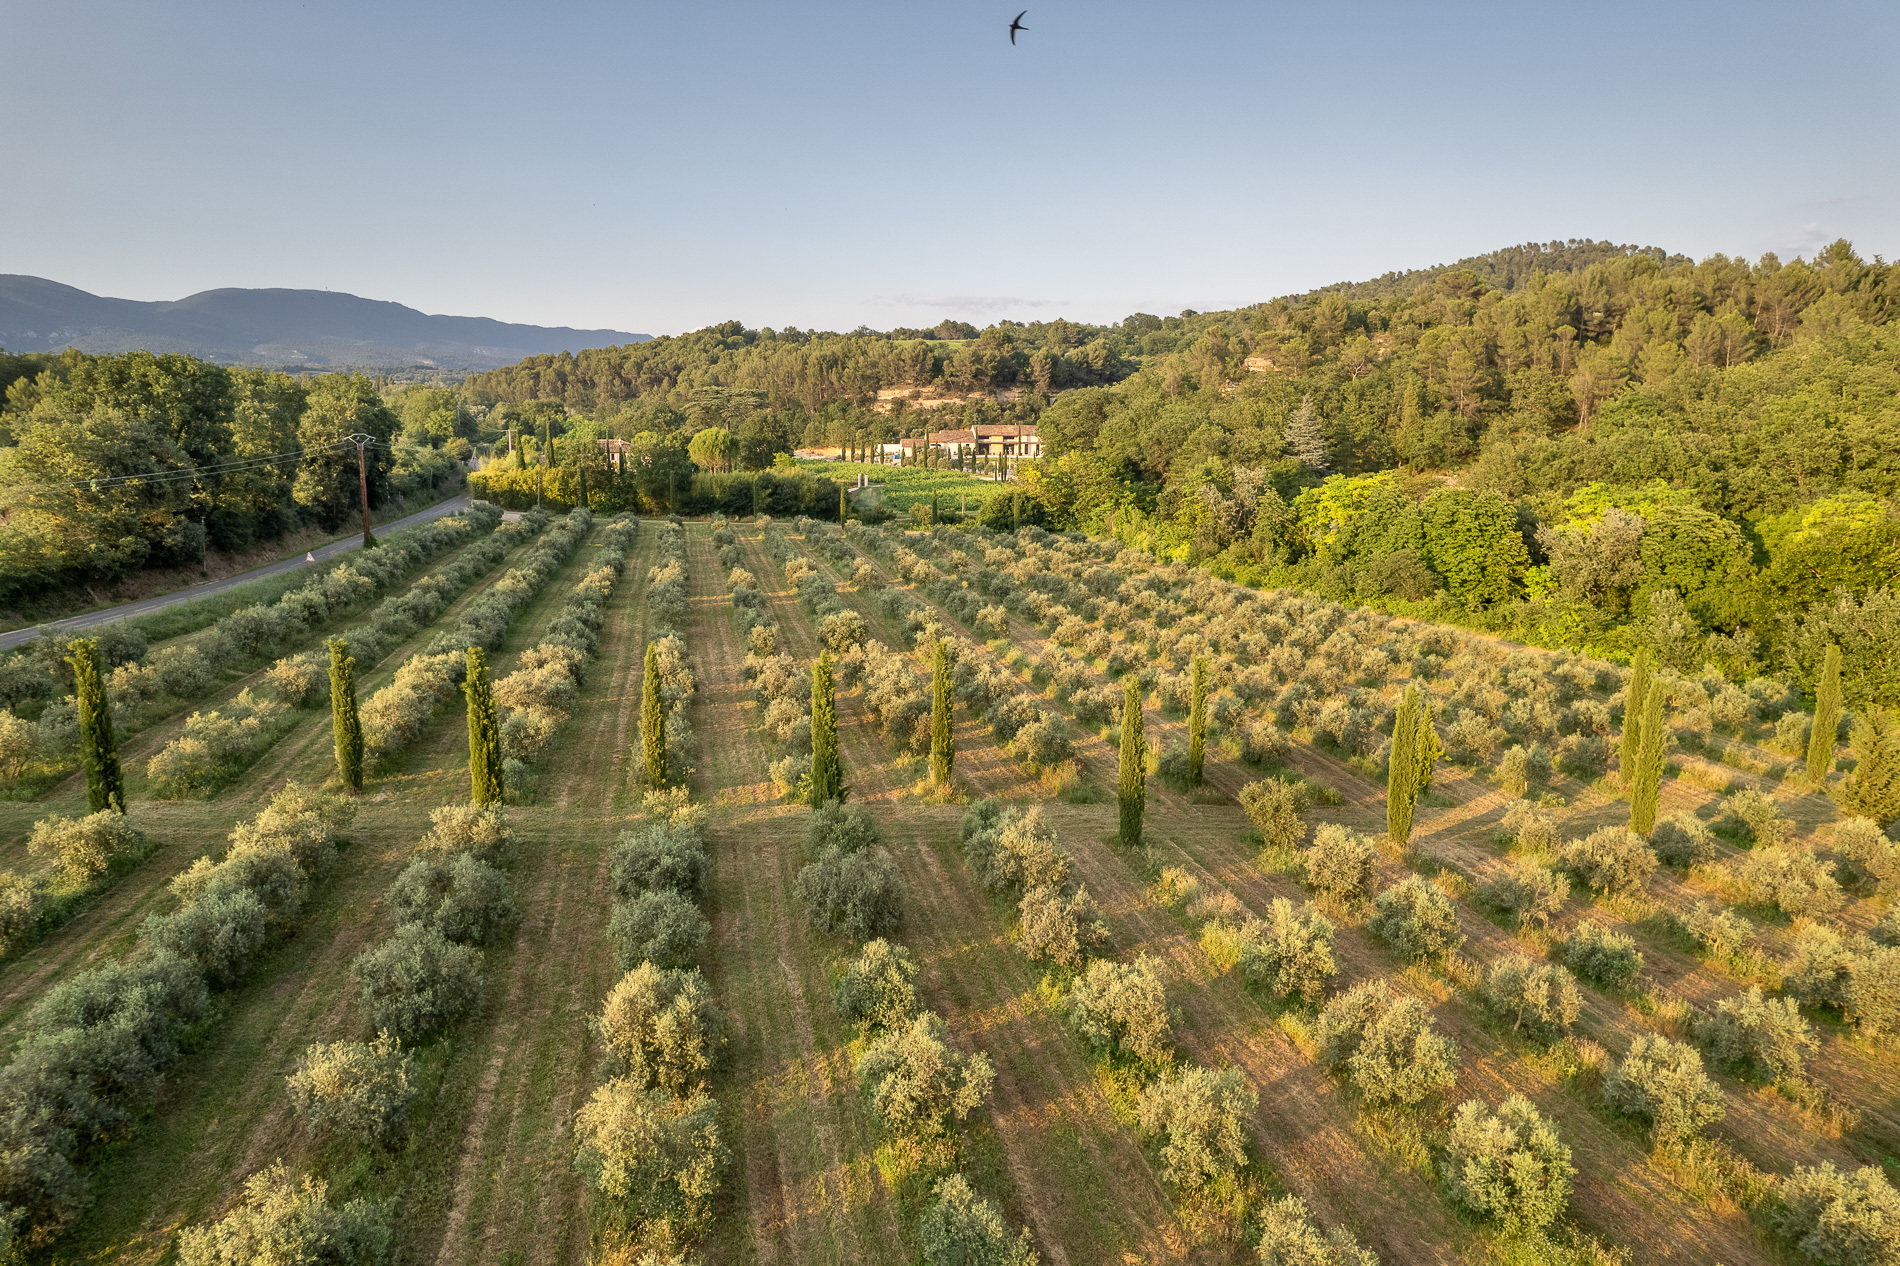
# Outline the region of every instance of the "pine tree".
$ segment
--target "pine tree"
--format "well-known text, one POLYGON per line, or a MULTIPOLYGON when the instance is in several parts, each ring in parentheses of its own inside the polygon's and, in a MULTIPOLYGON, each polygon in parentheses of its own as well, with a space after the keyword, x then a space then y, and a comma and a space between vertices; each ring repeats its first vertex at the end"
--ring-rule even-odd
POLYGON ((86 773, 88 803, 90 812, 110 811, 125 812, 124 781, 117 750, 112 717, 98 661, 96 642, 88 639, 74 642, 68 662, 73 668, 83 764, 86 773))
POLYGON ((1420 789, 1418 783, 1418 753, 1419 723, 1424 713, 1417 684, 1407 684, 1395 717, 1388 767, 1388 838, 1393 844, 1402 848, 1409 842, 1416 802, 1420 789))
POLYGON ((826 649, 814 664, 812 672, 812 741, 811 808, 821 808, 828 800, 844 798, 838 739, 832 656, 826 649))
POLYGON ((1842 699, 1840 680, 1841 655, 1838 646, 1830 645, 1827 650, 1822 676, 1816 687, 1816 706, 1807 759, 1808 778, 1818 786, 1834 768, 1837 730, 1840 722, 1842 699))
POLYGON ((1326 443, 1311 397, 1307 395, 1303 399, 1299 409, 1289 418, 1284 430, 1284 440, 1291 454, 1314 471, 1323 472, 1330 466, 1326 443))
POLYGON ((661 685, 661 673, 658 665, 657 642, 648 642, 644 659, 642 705, 642 752, 647 785, 653 789, 666 786, 665 708, 661 685))
POLYGON ((1140 684, 1134 673, 1125 678, 1125 696, 1122 716, 1118 797, 1119 801, 1119 838, 1122 843, 1133 846, 1141 843, 1145 796, 1146 756, 1140 684))
POLYGON ((331 639, 328 644, 330 655, 330 678, 334 749, 340 780, 353 793, 361 792, 363 784, 364 738, 358 710, 354 676, 355 660, 348 655, 348 643, 339 639, 331 639))
POLYGON ((1651 678, 1650 650, 1643 646, 1635 655, 1625 697, 1624 720, 1619 742, 1619 775, 1626 793, 1632 790, 1642 736, 1641 731, 1641 718, 1651 678))
POLYGON ((1855 768, 1845 781, 1842 790, 1842 802, 1850 812, 1870 818, 1883 825, 1900 819, 1900 711, 1870 706, 1856 714, 1850 739, 1856 760, 1855 768))
POLYGON ((945 642, 939 638, 934 645, 932 659, 932 715, 931 768, 933 781, 941 788, 950 786, 955 756, 951 686, 948 654, 945 642))
POLYGON ((1203 782, 1207 712, 1207 657, 1198 654, 1192 661, 1192 680, 1189 719, 1189 755, 1188 782, 1190 786, 1200 786, 1203 782))
POLYGON ((1664 735, 1663 714, 1666 689, 1661 680, 1651 680, 1643 707, 1641 722, 1641 743, 1637 756, 1630 796, 1631 809, 1630 830, 1647 837, 1654 828, 1658 808, 1664 757, 1664 735))
POLYGON ((475 805, 482 806, 500 803, 503 796, 499 725, 493 688, 482 649, 474 646, 467 648, 467 671, 463 689, 467 703, 471 797, 475 805))

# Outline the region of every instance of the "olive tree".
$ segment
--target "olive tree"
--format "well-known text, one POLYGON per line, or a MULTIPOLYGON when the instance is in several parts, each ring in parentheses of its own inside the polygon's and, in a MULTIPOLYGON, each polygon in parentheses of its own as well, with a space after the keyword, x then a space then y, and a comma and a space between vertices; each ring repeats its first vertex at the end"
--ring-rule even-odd
POLYGON ((1321 827, 1304 856, 1304 874, 1307 883, 1316 890, 1344 902, 1360 901, 1369 896, 1376 871, 1373 845, 1366 837, 1340 824, 1330 823, 1321 827))
POLYGON ((1309 903, 1297 910, 1288 899, 1274 897, 1266 919, 1251 919, 1239 929, 1240 965, 1248 980, 1267 989, 1279 1000, 1296 994, 1310 1005, 1319 1002, 1339 971, 1333 951, 1334 925, 1309 903))
POLYGON ((314 1135, 326 1130, 389 1149, 401 1142, 408 1111, 417 1093, 413 1061, 393 1036, 384 1032, 371 1042, 349 1041, 311 1044, 287 1080, 291 1106, 304 1120, 307 1131, 314 1135))
POLYGON ((1443 892, 1423 877, 1415 874, 1380 894, 1374 903, 1375 913, 1368 925, 1370 931, 1388 942, 1399 955, 1414 959, 1448 955, 1463 945, 1465 938, 1459 930, 1455 905, 1443 892))
POLYGON ((1084 959, 1104 947, 1108 939, 1106 927, 1100 919, 1096 904, 1085 886, 1066 893, 1050 886, 1036 886, 1027 892, 1019 904, 1019 946, 1031 961, 1048 960, 1071 970, 1079 969, 1084 959))
POLYGON ((1488 966, 1479 992, 1486 1007, 1494 1014, 1511 1021, 1514 1030, 1545 1041, 1554 1041, 1566 1035, 1581 1011, 1581 994, 1572 975, 1562 966, 1535 961, 1523 954, 1513 954, 1488 966))
POLYGON ((878 937, 866 943, 833 987, 834 999, 841 1013, 873 1032, 906 1027, 921 1009, 915 987, 918 968, 906 947, 878 937))
POLYGON ((321 1179, 306 1177, 298 1181, 280 1160, 246 1180, 243 1200, 224 1217, 205 1226, 186 1228, 180 1235, 178 1250, 181 1266, 241 1266, 269 1262, 310 1262, 338 1266, 378 1266, 387 1260, 391 1234, 384 1206, 359 1199, 337 1207, 328 1203, 328 1185, 321 1179))
POLYGON ((1148 1065, 1162 1065, 1172 1058, 1171 1014, 1157 959, 1143 954, 1133 965, 1097 958, 1072 985, 1064 1005, 1071 1022, 1090 1045, 1105 1053, 1125 1053, 1148 1065))
POLYGON ((476 1009, 484 988, 483 957, 477 948, 448 941, 437 928, 420 923, 399 927, 390 938, 359 956, 351 965, 351 975, 359 983, 373 1028, 410 1043, 476 1009))
POLYGON ((1039 1260, 1026 1227, 1013 1237, 997 1206, 977 1195, 961 1174, 954 1174, 936 1183, 933 1202, 919 1224, 918 1235, 926 1266, 1036 1266, 1039 1260))
POLYGON ((1442 1173, 1451 1200, 1472 1212, 1515 1228, 1540 1229, 1558 1218, 1567 1209, 1574 1175, 1570 1149, 1560 1141, 1553 1126, 1523 1096, 1511 1095, 1494 1114, 1476 1099, 1462 1104, 1452 1118, 1442 1173))
POLYGON ((1300 1197, 1289 1195, 1268 1203, 1262 1211, 1262 1234, 1257 1253, 1260 1266, 1379 1266, 1379 1259, 1375 1253, 1358 1245, 1347 1228, 1338 1225, 1323 1236, 1300 1197))
POLYGON ((1640 1034, 1621 1063, 1604 1080, 1602 1091, 1604 1102, 1631 1115, 1649 1118, 1658 1142, 1688 1139, 1726 1115, 1725 1095, 1705 1072, 1700 1052, 1692 1046, 1652 1034, 1640 1034))
POLYGON ((615 948, 617 966, 626 972, 646 960, 662 967, 683 968, 692 965, 708 934, 709 925, 694 903, 673 889, 660 889, 642 893, 631 901, 616 903, 607 929, 608 940, 615 948))
POLYGON ((1868 1166, 1848 1174, 1825 1162, 1818 1166, 1799 1168, 1780 1182, 1780 1207, 1773 1216, 1777 1230, 1804 1253, 1827 1266, 1897 1266, 1900 1262, 1900 1195, 1878 1167, 1868 1166))
POLYGON ((645 961, 618 980, 592 1025, 604 1048, 606 1068, 611 1076, 629 1078, 642 1089, 656 1085, 677 1096, 702 1089, 726 1041, 726 1022, 698 970, 665 969, 645 961))
POLYGON ((1142 1132, 1165 1139, 1161 1150, 1163 1178, 1178 1189, 1191 1194, 1220 1179, 1230 1177, 1246 1164, 1245 1142, 1248 1122, 1258 1107, 1258 1096, 1239 1069, 1229 1068, 1217 1072, 1192 1065, 1151 1080, 1141 1092, 1135 1109, 1142 1132))
POLYGON ((631 1229, 639 1239, 641 1228, 663 1219, 675 1234, 702 1223, 727 1154, 720 1132, 717 1104, 703 1092, 680 1098, 660 1087, 642 1088, 630 1078, 616 1078, 600 1086, 575 1116, 576 1168, 608 1205, 609 1220, 631 1229))
POLYGON ((1599 984, 1624 989, 1632 988, 1644 969, 1644 957, 1631 936, 1610 930, 1587 918, 1578 924, 1565 948, 1565 965, 1574 973, 1599 984))
POLYGON ((870 1098, 873 1111, 890 1131, 903 1139, 925 1139, 943 1134, 953 1122, 959 1122, 987 1098, 995 1074, 986 1054, 965 1055, 950 1046, 948 1026, 936 1012, 924 1011, 906 1027, 882 1034, 859 1058, 856 1070, 859 1084, 870 1098))
POLYGON ((1805 1052, 1817 1049, 1819 1044, 1793 998, 1764 998, 1760 986, 1752 986, 1744 993, 1719 1001, 1713 1014, 1696 1014, 1691 1025, 1694 1036, 1718 1065, 1742 1068, 1752 1067, 1771 1080, 1799 1077, 1804 1067, 1805 1052))
POLYGON ((1657 858, 1643 838, 1625 827, 1608 826, 1599 829, 1583 839, 1568 841, 1560 851, 1564 864, 1590 888, 1600 894, 1634 892, 1644 887, 1657 865, 1657 858))
POLYGON ((1298 847, 1304 837, 1306 828, 1304 817, 1310 799, 1305 784, 1297 779, 1276 776, 1247 783, 1239 794, 1240 802, 1249 820, 1260 833, 1267 848, 1290 850, 1298 847))
POLYGON ((895 863, 884 849, 846 854, 832 846, 799 871, 794 888, 812 926, 860 942, 893 930, 902 921, 903 885, 895 863))
POLYGON ((1565 878, 1545 867, 1526 862, 1516 862, 1489 875, 1476 887, 1479 899, 1512 915, 1520 927, 1534 924, 1545 926, 1561 911, 1569 896, 1569 883, 1565 878))
POLYGON ((1454 1083, 1457 1058, 1455 1045, 1435 1031, 1429 1011, 1418 998, 1395 995, 1384 980, 1370 980, 1334 997, 1322 1011, 1315 1032, 1319 1064, 1329 1070, 1344 1070, 1367 1103, 1413 1105, 1454 1083))

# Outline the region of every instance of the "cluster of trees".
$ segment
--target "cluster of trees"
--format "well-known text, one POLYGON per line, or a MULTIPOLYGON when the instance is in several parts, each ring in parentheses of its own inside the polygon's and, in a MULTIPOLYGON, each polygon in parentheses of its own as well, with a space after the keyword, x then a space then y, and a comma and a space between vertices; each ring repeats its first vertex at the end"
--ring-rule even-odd
POLYGON ((478 422, 458 393, 439 387, 414 387, 398 393, 359 375, 333 374, 298 380, 282 373, 224 367, 177 354, 91 355, 72 351, 37 359, 7 385, 0 423, 0 600, 17 601, 64 587, 115 581, 145 567, 199 565, 208 549, 240 549, 309 524, 333 531, 359 509, 357 453, 342 437, 365 432, 376 440, 367 453, 368 492, 373 509, 455 480, 478 422))

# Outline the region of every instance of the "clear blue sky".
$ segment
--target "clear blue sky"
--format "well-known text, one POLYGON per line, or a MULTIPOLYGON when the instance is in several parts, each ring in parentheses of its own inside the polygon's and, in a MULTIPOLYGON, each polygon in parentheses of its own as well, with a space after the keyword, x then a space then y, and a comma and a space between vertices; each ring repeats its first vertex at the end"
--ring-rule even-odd
POLYGON ((841 329, 1011 317, 1115 320, 1134 310, 1213 309, 1535 239, 1597 237, 1705 254, 1797 254, 1846 235, 1866 254, 1900 254, 1900 6, 1888 0, 1589 3, 1032 3, 1018 47, 1004 33, 1021 0, 986 3, 359 3, 354 0, 0 0, 7 57, 0 92, 9 162, 0 186, 0 267, 131 299, 166 299, 217 286, 329 287, 440 312, 665 334, 722 320, 841 329))

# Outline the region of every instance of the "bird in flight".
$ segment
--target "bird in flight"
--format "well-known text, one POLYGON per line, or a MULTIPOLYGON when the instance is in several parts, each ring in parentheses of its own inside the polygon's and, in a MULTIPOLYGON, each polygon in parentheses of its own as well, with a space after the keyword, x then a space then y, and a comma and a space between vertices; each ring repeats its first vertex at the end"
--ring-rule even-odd
POLYGON ((1019 30, 1024 31, 1030 29, 1021 24, 1021 18, 1026 15, 1026 9, 1017 15, 1010 25, 1009 30, 1010 41, 1014 47, 1016 40, 1016 34, 1019 30))

